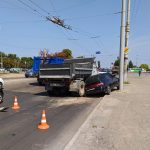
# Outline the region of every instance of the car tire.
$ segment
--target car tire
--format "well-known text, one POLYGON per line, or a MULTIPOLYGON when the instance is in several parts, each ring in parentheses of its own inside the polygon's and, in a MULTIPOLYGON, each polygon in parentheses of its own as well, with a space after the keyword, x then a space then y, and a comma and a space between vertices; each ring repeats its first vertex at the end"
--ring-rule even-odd
POLYGON ((104 92, 108 95, 110 95, 111 91, 111 87, 109 86, 106 87, 106 92, 104 92))
POLYGON ((121 89, 119 88, 121 87, 117 86, 117 90, 121 89))

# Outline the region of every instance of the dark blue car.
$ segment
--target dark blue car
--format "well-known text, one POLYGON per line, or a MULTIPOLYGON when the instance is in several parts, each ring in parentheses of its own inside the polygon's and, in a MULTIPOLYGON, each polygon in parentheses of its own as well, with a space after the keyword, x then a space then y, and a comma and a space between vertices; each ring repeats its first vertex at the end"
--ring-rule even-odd
POLYGON ((113 75, 109 73, 99 73, 101 74, 94 75, 89 77, 85 82, 85 91, 86 95, 95 94, 97 94, 104 93, 109 95, 110 94, 112 89, 116 88, 119 89, 119 79, 113 75))
POLYGON ((30 69, 25 72, 25 76, 26 78, 31 77, 35 77, 36 75, 32 69, 30 69))

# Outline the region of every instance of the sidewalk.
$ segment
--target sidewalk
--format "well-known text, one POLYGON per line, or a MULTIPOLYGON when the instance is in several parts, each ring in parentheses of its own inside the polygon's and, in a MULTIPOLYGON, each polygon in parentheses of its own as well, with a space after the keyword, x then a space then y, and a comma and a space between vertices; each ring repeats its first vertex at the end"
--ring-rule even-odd
POLYGON ((143 74, 139 78, 137 74, 129 74, 129 80, 130 84, 124 86, 124 92, 116 91, 112 92, 110 96, 106 95, 97 107, 78 131, 77 133, 67 145, 66 144, 65 150, 146 150, 150 149, 150 74, 143 74))

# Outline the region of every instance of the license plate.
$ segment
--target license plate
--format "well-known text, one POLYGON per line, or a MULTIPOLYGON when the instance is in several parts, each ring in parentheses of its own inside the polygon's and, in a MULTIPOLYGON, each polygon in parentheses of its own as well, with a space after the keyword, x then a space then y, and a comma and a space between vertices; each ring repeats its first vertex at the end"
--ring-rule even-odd
POLYGON ((56 83, 50 83, 50 86, 60 86, 60 84, 56 83))

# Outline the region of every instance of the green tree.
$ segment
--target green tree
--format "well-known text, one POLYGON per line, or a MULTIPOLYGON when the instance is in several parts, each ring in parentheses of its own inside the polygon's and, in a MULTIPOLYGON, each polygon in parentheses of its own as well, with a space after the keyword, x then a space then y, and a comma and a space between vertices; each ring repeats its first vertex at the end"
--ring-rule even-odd
POLYGON ((0 52, 0 57, 2 54, 2 57, 6 57, 7 56, 4 52, 0 52))
POLYGON ((128 68, 133 68, 133 63, 130 59, 128 66, 128 68))
POLYGON ((117 59, 114 63, 114 66, 119 66, 120 64, 120 59, 118 57, 117 59))
POLYGON ((4 68, 10 68, 14 67, 14 63, 12 59, 8 58, 4 58, 3 61, 4 68))
POLYGON ((146 64, 142 64, 141 63, 140 68, 142 68, 146 70, 150 69, 148 68, 150 67, 146 64))
POLYGON ((19 56, 18 58, 16 54, 9 54, 5 56, 4 63, 4 67, 7 68, 14 68, 15 66, 15 68, 19 67, 20 60, 19 56))
POLYGON ((33 63, 33 59, 30 57, 22 57, 20 63, 20 67, 23 68, 31 68, 33 63))
POLYGON ((72 53, 73 52, 69 49, 64 49, 63 48, 62 53, 63 51, 68 59, 73 58, 72 53))
POLYGON ((17 57, 17 55, 15 54, 8 54, 7 57, 12 59, 16 59, 17 57))

